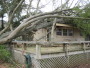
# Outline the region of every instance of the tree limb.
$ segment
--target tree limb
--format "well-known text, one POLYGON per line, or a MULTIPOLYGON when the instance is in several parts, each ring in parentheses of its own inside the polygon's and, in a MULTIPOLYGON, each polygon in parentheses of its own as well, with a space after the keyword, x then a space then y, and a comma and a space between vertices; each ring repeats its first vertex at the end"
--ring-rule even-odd
POLYGON ((17 10, 23 2, 25 0, 21 0, 20 2, 16 7, 12 13, 10 17, 8 23, 9 23, 1 32, 0 30, 0 35, 3 34, 7 29, 8 31, 8 29, 10 25, 14 15, 17 10))
POLYGON ((45 16, 41 16, 31 20, 18 26, 9 36, 1 40, 0 39, 0 44, 4 43, 9 42, 20 32, 23 28, 28 26, 30 24, 36 21, 44 18, 44 19, 47 18, 65 18, 78 19, 85 19, 90 20, 90 18, 77 17, 66 16, 54 15, 43 15, 45 16))

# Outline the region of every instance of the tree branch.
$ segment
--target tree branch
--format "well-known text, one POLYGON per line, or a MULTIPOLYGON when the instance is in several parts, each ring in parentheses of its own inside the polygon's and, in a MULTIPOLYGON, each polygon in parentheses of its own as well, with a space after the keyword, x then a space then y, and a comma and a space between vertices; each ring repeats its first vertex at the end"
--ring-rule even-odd
POLYGON ((11 19, 12 20, 15 13, 20 6, 23 2, 25 0, 21 0, 20 2, 16 7, 10 17, 8 23, 10 23, 6 26, 8 27, 5 27, 1 32, 0 30, 0 35, 4 33, 9 27, 11 23, 11 19))
POLYGON ((45 16, 41 16, 31 20, 18 26, 9 36, 1 40, 0 39, 0 44, 8 42, 12 40, 23 28, 28 26, 30 24, 38 20, 48 18, 67 18, 71 19, 69 18, 74 19, 85 19, 90 20, 90 18, 77 17, 66 16, 54 15, 43 15, 45 16))

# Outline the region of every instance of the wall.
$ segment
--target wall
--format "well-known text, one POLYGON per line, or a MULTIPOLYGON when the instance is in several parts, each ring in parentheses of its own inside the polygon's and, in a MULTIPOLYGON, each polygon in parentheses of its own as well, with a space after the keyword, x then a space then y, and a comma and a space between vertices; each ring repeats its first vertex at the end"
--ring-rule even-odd
POLYGON ((39 39, 41 40, 38 41, 46 41, 47 39, 47 37, 42 38, 42 37, 47 35, 47 30, 45 29, 39 29, 34 35, 34 39, 33 40, 35 41, 39 39), (42 39, 40 39, 41 37, 42 39))
MULTIPOLYGON (((54 31, 54 41, 84 41, 85 40, 83 36, 80 36, 80 31, 76 28, 70 28, 73 29, 74 33, 73 31, 74 35, 72 36, 64 36, 56 35, 56 31, 54 31)), ((68 29, 68 28, 67 27, 67 29, 68 29)))
MULTIPOLYGON (((86 39, 82 36, 80 36, 80 31, 76 28, 70 28, 74 30, 74 35, 72 36, 64 36, 56 35, 56 31, 54 31, 53 37, 53 41, 58 41, 56 42, 61 41, 84 41, 86 39)), ((39 39, 44 36, 46 35, 46 37, 45 37, 42 39, 38 41, 47 41, 47 31, 46 29, 41 29, 37 31, 34 35, 34 41, 37 39, 39 39)), ((51 40, 52 40, 52 39, 51 38, 51 40)))
POLYGON ((13 55, 15 60, 15 61, 21 64, 25 64, 25 58, 22 53, 21 51, 15 50, 14 51, 13 55))

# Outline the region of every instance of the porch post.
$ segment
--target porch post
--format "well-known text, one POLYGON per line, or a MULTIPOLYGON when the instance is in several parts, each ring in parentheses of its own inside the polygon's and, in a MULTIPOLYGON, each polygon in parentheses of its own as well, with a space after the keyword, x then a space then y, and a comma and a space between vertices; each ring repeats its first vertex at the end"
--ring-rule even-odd
POLYGON ((63 51, 65 52, 65 56, 68 57, 68 44, 63 44, 63 51))
POLYGON ((54 36, 54 32, 56 21, 57 19, 55 17, 55 19, 52 26, 51 33, 51 41, 53 42, 54 37, 53 34, 54 36))
POLYGON ((63 44, 63 51, 65 52, 65 56, 67 60, 67 65, 69 68, 69 60, 68 49, 68 45, 70 44, 63 44))
POLYGON ((86 48, 86 47, 85 43, 83 43, 83 48, 85 54, 86 48))

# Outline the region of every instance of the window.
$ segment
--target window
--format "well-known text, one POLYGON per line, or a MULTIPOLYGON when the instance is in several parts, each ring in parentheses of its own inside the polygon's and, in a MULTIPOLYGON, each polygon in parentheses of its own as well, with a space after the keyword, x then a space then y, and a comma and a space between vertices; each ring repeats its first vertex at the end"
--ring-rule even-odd
POLYGON ((62 35, 62 29, 57 29, 56 32, 57 35, 62 35))
POLYGON ((68 35, 67 32, 68 30, 67 29, 63 29, 63 36, 67 36, 68 35))
POLYGON ((72 29, 68 29, 68 36, 73 36, 73 30, 72 29))
POLYGON ((73 36, 73 29, 67 29, 57 28, 56 33, 57 35, 64 36, 73 36))

